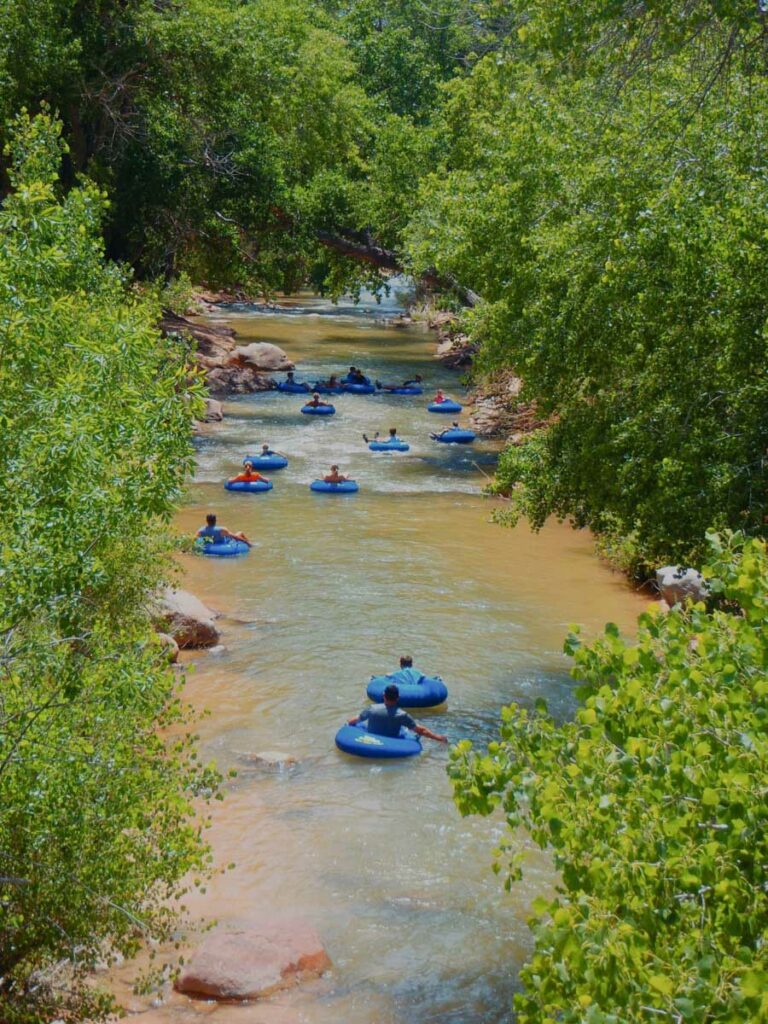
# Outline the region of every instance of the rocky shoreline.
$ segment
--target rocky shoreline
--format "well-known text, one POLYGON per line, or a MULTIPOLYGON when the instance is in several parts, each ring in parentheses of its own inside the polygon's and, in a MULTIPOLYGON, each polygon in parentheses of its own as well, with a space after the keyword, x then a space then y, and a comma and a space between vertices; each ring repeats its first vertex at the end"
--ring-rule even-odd
POLYGON ((226 326, 200 322, 164 309, 160 324, 161 329, 165 335, 175 334, 193 339, 196 343, 194 362, 203 372, 206 383, 212 396, 255 392, 269 389, 274 385, 266 374, 294 369, 294 364, 278 346, 257 342, 242 346, 237 343, 235 330, 226 326))
MULTIPOLYGON (((479 436, 488 439, 499 438, 511 445, 523 444, 530 434, 546 425, 549 421, 538 413, 535 402, 527 402, 520 399, 523 381, 511 371, 499 371, 476 383, 467 403, 471 409, 469 421, 470 428, 479 436)), ((479 347, 461 330, 458 317, 452 312, 436 312, 427 317, 427 325, 437 333, 438 344, 435 357, 447 367, 455 369, 470 369, 479 347)))

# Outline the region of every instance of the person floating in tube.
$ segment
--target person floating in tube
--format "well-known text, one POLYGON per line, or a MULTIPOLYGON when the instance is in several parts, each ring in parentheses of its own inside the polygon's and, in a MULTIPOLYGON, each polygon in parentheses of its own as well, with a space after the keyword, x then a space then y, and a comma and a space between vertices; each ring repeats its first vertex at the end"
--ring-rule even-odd
MULTIPOLYGON (((389 437, 387 438, 387 442, 394 443, 400 443, 401 439, 397 435, 397 428, 389 428, 389 437)), ((366 443, 371 443, 371 441, 377 441, 380 439, 380 435, 377 430, 371 440, 364 432, 362 435, 366 443)))
POLYGON ((346 383, 351 384, 360 385, 369 384, 370 382, 368 378, 364 375, 360 369, 353 366, 351 366, 346 377, 346 383))
POLYGON ((337 374, 331 374, 327 381, 320 380, 315 383, 315 387, 338 388, 342 386, 337 374))
POLYGON ((406 711, 399 707, 399 687, 395 684, 388 684, 384 691, 384 704, 373 704, 359 715, 349 720, 348 725, 353 726, 363 722, 368 722, 368 730, 370 734, 394 738, 399 737, 401 726, 410 729, 420 736, 426 737, 441 743, 447 743, 447 737, 433 732, 426 727, 416 722, 406 711))
POLYGON ((405 380, 403 383, 399 384, 386 385, 377 380, 375 384, 378 390, 391 391, 412 386, 419 386, 423 381, 423 377, 417 373, 413 379, 405 380))
POLYGON ((315 408, 329 405, 332 403, 325 402, 321 400, 319 393, 315 392, 312 395, 311 400, 306 403, 306 405, 315 408))
POLYGON ((438 440, 448 433, 452 431, 461 429, 458 421, 452 421, 451 426, 443 429, 440 433, 434 432, 430 433, 430 438, 434 440, 438 440))
MULTIPOLYGON (((285 454, 275 450, 271 449, 268 443, 262 443, 260 457, 280 456, 284 458, 288 458, 285 454)), ((247 459, 244 463, 245 467, 249 465, 247 459)))
POLYGON ((264 476, 254 469, 251 461, 247 460, 244 463, 244 468, 241 473, 233 477, 229 478, 229 483, 242 482, 259 482, 257 481, 269 482, 268 478, 264 476))
POLYGON ((254 546, 243 532, 231 532, 227 528, 217 525, 217 519, 216 514, 206 514, 206 526, 197 531, 197 537, 201 539, 206 543, 221 543, 229 539, 241 541, 250 547, 254 546))
POLYGON ((338 465, 332 465, 330 468, 330 473, 323 478, 326 483, 336 484, 345 482, 351 480, 350 477, 340 474, 338 465))

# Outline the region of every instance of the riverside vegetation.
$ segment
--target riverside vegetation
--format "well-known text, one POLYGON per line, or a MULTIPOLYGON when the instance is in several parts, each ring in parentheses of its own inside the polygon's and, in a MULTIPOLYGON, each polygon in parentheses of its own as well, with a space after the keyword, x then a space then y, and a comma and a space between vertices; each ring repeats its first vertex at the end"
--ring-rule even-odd
POLYGON ((514 368, 547 425, 501 457, 495 488, 537 527, 552 513, 593 529, 616 561, 638 576, 657 561, 703 561, 708 527, 719 530, 712 573, 722 606, 642 619, 636 648, 612 635, 589 649, 570 642, 587 701, 573 724, 555 728, 545 715, 508 714, 499 746, 479 760, 460 747, 452 766, 461 808, 486 811, 495 802, 554 849, 563 873, 563 894, 537 911, 536 948, 519 1001, 520 1019, 533 1021, 758 1020, 767 1017, 762 837, 765 831, 765 568, 764 533, 768 407, 764 273, 766 258, 766 10, 753 0, 555 3, 551 0, 434 0, 428 3, 317 0, 48 1, 5 4, 0 12, 0 112, 7 148, 0 232, 0 367, 4 444, 0 458, 6 529, 2 546, 3 679, 0 730, 0 1015, 10 1021, 40 1020, 63 998, 76 1018, 105 1008, 75 969, 59 983, 50 968, 64 958, 83 970, 107 949, 131 949, 142 932, 166 933, 180 878, 207 862, 189 797, 217 785, 184 742, 168 749, 157 730, 184 715, 146 621, 147 596, 167 571, 164 531, 192 464, 188 437, 199 396, 183 345, 158 337, 159 278, 273 290, 308 284, 338 293, 406 268, 463 313, 463 327, 480 346, 477 371, 514 368))

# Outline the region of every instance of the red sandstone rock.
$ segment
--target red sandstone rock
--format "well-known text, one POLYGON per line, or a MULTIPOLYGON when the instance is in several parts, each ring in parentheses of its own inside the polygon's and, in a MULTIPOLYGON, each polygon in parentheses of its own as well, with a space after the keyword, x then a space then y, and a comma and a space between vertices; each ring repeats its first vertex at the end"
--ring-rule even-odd
POLYGON ((257 999, 321 975, 331 966, 330 961, 314 928, 306 922, 294 919, 263 919, 246 925, 238 929, 222 927, 215 930, 206 938, 180 973, 174 987, 182 993, 224 1001, 257 999))

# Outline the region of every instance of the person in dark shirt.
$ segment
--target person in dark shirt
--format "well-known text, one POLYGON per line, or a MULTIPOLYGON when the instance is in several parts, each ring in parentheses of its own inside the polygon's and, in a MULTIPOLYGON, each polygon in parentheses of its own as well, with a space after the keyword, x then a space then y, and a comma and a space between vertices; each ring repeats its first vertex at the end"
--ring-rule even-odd
POLYGON ((358 716, 349 720, 348 724, 353 726, 364 721, 368 723, 368 730, 370 734, 395 738, 399 737, 401 726, 410 729, 418 735, 429 738, 441 743, 447 743, 447 737, 433 732, 426 727, 418 723, 404 710, 399 707, 399 688, 394 684, 389 684, 384 691, 384 703, 371 705, 358 716))
POLYGON ((423 379, 421 375, 417 374, 413 379, 406 380, 400 384, 383 384, 377 380, 374 385, 380 390, 389 391, 397 390, 408 387, 421 385, 423 379))

